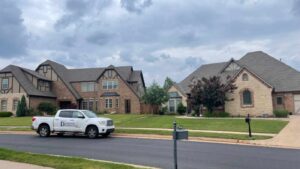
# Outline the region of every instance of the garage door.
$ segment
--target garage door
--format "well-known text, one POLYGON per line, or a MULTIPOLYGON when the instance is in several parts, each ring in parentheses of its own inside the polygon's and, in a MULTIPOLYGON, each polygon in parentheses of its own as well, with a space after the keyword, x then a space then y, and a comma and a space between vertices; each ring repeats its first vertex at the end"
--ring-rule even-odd
POLYGON ((294 95, 294 100, 295 110, 295 114, 296 114, 300 115, 300 95, 294 95))

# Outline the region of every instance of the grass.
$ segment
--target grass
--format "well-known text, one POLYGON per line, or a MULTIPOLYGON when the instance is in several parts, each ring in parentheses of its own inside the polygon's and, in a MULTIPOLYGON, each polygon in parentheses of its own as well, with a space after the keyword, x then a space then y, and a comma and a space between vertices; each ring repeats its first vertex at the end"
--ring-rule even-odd
MULTIPOLYGON (((172 128, 173 120, 174 122, 175 118, 177 123, 187 129, 202 130, 228 131, 247 132, 248 128, 244 120, 245 119, 229 118, 218 118, 196 119, 189 119, 177 118, 174 116, 145 115, 123 115, 117 114, 115 115, 105 115, 105 117, 108 117, 114 120, 115 125, 118 127, 122 127, 145 128, 172 128)), ((253 119, 251 122, 252 132, 263 133, 272 133, 276 134, 287 125, 288 121, 277 120, 253 119)))
POLYGON ((35 154, 23 152, 14 151, 0 148, 0 160, 5 160, 19 162, 32 164, 41 166, 50 167, 58 169, 75 169, 73 168, 80 169, 121 169, 119 168, 126 169, 139 169, 137 168, 132 166, 120 164, 115 164, 107 162, 101 162, 78 158, 51 156, 49 155, 35 154))
MULTIPOLYGON (((229 134, 215 133, 197 132, 189 132, 189 137, 200 137, 219 138, 229 139, 246 140, 258 140, 269 139, 273 137, 267 136, 257 136, 249 137, 248 135, 240 134, 229 134)), ((116 129, 115 133, 130 134, 152 134, 163 135, 167 135, 171 136, 172 135, 172 131, 165 131, 159 130, 161 131, 155 130, 145 130, 121 129, 116 129)))
MULTIPOLYGON (((172 128, 172 122, 176 119, 177 123, 187 129, 202 130, 229 131, 246 132, 248 131, 247 126, 243 119, 231 118, 218 118, 196 119, 188 119, 176 118, 175 116, 171 116, 147 115, 132 115, 117 114, 115 115, 103 115, 104 117, 108 117, 113 119, 116 127, 122 127, 145 128, 172 128)), ((263 133, 272 133, 276 134, 287 125, 288 121, 277 120, 253 119, 251 123, 252 128, 252 132, 263 133)), ((31 117, 6 117, 4 118, 0 118, 0 126, 31 126, 31 117)))
POLYGON ((31 126, 32 122, 32 120, 31 122, 32 117, 2 117, 4 118, 0 118, 0 126, 31 126))

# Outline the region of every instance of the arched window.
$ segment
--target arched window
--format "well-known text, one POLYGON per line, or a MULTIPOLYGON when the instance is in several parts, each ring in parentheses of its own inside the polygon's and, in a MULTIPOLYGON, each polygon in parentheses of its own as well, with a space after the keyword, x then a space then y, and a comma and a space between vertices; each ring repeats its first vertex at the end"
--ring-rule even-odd
POLYGON ((253 105, 253 101, 252 92, 249 90, 247 89, 243 91, 242 96, 243 105, 248 106, 249 106, 253 105))
POLYGON ((244 81, 248 81, 249 79, 248 74, 244 73, 242 76, 242 80, 244 81))

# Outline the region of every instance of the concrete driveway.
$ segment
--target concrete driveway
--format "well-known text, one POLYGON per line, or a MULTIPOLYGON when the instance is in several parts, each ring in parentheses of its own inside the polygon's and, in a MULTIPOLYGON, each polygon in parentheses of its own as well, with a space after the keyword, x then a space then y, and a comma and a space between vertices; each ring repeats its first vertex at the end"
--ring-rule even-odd
POLYGON ((287 126, 277 135, 273 138, 268 140, 260 140, 254 141, 254 143, 267 146, 277 146, 282 147, 299 148, 300 150, 300 116, 290 116, 290 120, 287 126))

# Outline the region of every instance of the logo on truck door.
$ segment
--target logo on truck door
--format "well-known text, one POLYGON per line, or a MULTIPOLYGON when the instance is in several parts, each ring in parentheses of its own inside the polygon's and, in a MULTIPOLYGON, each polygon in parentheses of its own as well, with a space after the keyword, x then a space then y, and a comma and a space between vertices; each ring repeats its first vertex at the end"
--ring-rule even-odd
POLYGON ((75 122, 69 122, 61 121, 61 127, 74 127, 75 126, 75 122))

